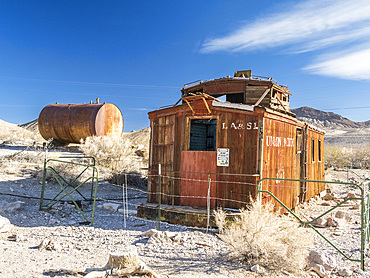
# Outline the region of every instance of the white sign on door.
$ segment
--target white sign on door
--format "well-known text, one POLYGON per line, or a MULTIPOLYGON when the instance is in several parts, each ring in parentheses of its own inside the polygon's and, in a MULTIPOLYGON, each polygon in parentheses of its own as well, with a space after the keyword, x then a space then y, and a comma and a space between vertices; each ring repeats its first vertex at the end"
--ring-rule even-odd
POLYGON ((223 166, 228 167, 229 165, 229 148, 217 148, 217 166, 223 166))

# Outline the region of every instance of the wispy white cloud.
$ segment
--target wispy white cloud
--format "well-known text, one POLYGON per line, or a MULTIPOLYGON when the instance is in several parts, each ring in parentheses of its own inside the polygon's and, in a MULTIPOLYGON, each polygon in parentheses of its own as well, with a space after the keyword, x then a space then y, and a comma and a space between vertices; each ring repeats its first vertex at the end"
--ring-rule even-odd
POLYGON ((143 111, 149 111, 154 109, 142 108, 127 108, 127 110, 143 111))
POLYGON ((209 39, 204 42, 200 50, 203 53, 207 53, 224 51, 229 52, 246 52, 260 49, 269 49, 284 46, 284 53, 296 54, 307 52, 313 52, 317 55, 317 51, 322 50, 335 54, 328 55, 320 54, 318 62, 313 62, 304 69, 316 74, 339 77, 340 78, 370 80, 370 24, 370 0, 339 0, 335 1, 329 0, 308 0, 297 4, 289 9, 279 10, 272 14, 264 15, 260 19, 253 22, 247 22, 234 32, 223 37, 209 39), (353 48, 354 44, 363 46, 360 48, 353 48), (347 49, 344 54, 340 49, 347 49))
MULTIPOLYGON (((319 40, 330 37, 334 37, 338 40, 338 33, 345 28, 347 36, 351 36, 351 32, 362 26, 366 23, 370 23, 370 1, 364 0, 343 1, 315 0, 311 0, 299 4, 284 12, 279 11, 275 14, 265 16, 261 19, 251 23, 246 21, 246 26, 242 27, 231 34, 220 38, 209 39, 202 45, 201 52, 205 53, 219 51, 229 51, 233 52, 254 50, 260 48, 269 48, 289 44, 303 43, 308 41, 319 40)), ((346 36, 343 34, 341 40, 346 40, 346 36)), ((366 29, 366 34, 370 35, 369 29, 366 29)))
POLYGON ((328 76, 337 77, 345 79, 358 80, 366 80, 370 81, 370 46, 367 48, 347 53, 337 53, 330 55, 324 55, 320 57, 320 62, 313 63, 304 69, 313 73, 328 76))
POLYGON ((318 50, 323 48, 338 45, 346 45, 353 42, 357 40, 370 40, 370 26, 363 26, 356 30, 350 28, 347 30, 341 30, 340 32, 336 32, 325 38, 315 40, 307 42, 303 44, 300 44, 293 48, 291 52, 296 54, 318 50))

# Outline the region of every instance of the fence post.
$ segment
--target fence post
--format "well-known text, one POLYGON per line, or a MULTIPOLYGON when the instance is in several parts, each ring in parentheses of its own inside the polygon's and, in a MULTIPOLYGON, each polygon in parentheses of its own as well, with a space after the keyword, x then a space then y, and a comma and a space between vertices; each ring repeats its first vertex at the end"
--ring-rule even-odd
POLYGON ((210 192, 211 182, 210 171, 208 174, 208 184, 207 201, 207 227, 206 231, 208 232, 209 225, 210 219, 210 192))
POLYGON ((158 231, 160 231, 160 228, 161 224, 160 226, 161 216, 161 164, 159 164, 158 167, 159 167, 158 170, 159 175, 158 186, 158 231))
POLYGON ((124 182, 122 186, 123 192, 122 190, 123 197, 122 195, 123 199, 123 216, 124 224, 124 228, 126 228, 126 203, 125 188, 127 185, 127 175, 125 172, 124 177, 124 182))
POLYGON ((47 162, 48 150, 47 147, 45 151, 44 166, 42 182, 42 186, 40 202, 39 210, 42 210, 43 204, 44 194, 46 182, 46 174, 47 162))
POLYGON ((176 180, 174 176, 175 176, 175 173, 173 172, 171 172, 171 177, 172 179, 170 185, 171 183, 172 190, 171 188, 172 196, 172 207, 174 210, 174 205, 175 189, 175 180, 176 180))
POLYGON ((365 209, 365 199, 364 201, 365 195, 364 184, 362 184, 361 197, 361 268, 364 272, 365 270, 365 228, 365 221, 366 216, 365 209))

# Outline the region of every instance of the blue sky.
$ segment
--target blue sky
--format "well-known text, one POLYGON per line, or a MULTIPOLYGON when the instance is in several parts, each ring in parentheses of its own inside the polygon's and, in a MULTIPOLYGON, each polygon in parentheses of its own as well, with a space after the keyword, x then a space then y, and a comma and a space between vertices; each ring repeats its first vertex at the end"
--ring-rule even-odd
POLYGON ((29 1, 0 1, 0 119, 19 124, 36 119, 44 106, 51 103, 83 103, 100 97, 101 102, 115 103, 122 111, 125 123, 124 131, 137 130, 149 126, 147 112, 163 106, 173 104, 180 98, 180 90, 184 83, 233 75, 234 71, 251 69, 253 74, 275 78, 279 84, 288 85, 292 93, 291 108, 309 106, 321 110, 335 112, 355 121, 370 121, 370 1, 330 1, 322 0, 300 1, 248 1, 244 0, 224 1, 120 1, 116 0, 98 1, 29 1))

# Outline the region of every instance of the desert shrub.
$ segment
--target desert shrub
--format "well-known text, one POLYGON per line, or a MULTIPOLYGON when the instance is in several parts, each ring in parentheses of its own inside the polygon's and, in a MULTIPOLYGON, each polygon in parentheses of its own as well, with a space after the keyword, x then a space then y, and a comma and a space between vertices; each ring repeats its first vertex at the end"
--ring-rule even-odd
POLYGON ((19 174, 23 172, 30 172, 33 176, 37 176, 41 169, 43 164, 44 158, 44 154, 41 149, 37 149, 37 150, 33 152, 29 152, 26 150, 30 147, 25 147, 24 149, 19 151, 12 154, 6 155, 0 157, 0 169, 3 173, 14 174, 19 174))
POLYGON ((127 138, 121 137, 115 137, 105 136, 103 137, 89 137, 83 142, 81 142, 80 149, 84 154, 95 157, 97 164, 98 165, 105 168, 109 171, 110 178, 113 183, 119 184, 123 184, 125 180, 125 174, 127 174, 128 183, 137 186, 143 186, 145 183, 146 170, 141 169, 147 167, 148 159, 144 156, 145 151, 142 145, 136 143, 127 138))
POLYGON ((36 143, 42 143, 44 140, 38 132, 36 132, 30 131, 12 124, 6 123, 0 123, 1 125, 0 142, 5 142, 6 144, 17 145, 28 145, 30 146, 35 144, 36 143))
POLYGON ((312 236, 308 230, 299 226, 297 222, 277 212, 274 212, 272 203, 261 204, 261 201, 255 201, 251 200, 251 204, 249 208, 244 210, 231 222, 227 222, 225 218, 226 216, 221 210, 215 211, 215 219, 217 224, 222 232, 219 236, 230 248, 230 256, 236 258, 242 258, 246 263, 251 265, 258 264, 270 269, 279 269, 296 272, 304 268, 308 252, 307 250, 313 243, 312 236))
POLYGON ((339 167, 341 168, 346 166, 358 168, 366 169, 370 168, 370 146, 369 144, 349 146, 344 147, 342 146, 338 146, 329 144, 325 144, 325 163, 326 167, 339 167))

